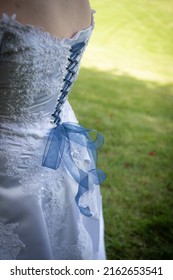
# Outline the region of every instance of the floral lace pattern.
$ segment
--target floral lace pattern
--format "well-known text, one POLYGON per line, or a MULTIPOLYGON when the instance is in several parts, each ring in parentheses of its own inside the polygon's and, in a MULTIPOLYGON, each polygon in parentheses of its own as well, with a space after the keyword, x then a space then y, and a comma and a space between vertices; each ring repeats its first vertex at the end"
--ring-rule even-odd
MULTIPOLYGON (((57 228, 54 232, 56 238, 50 240, 54 240, 54 243, 52 244, 53 252, 55 259, 67 260, 68 259, 73 260, 92 259, 92 243, 89 236, 87 232, 82 224, 82 221, 79 220, 75 226, 76 226, 76 238, 69 240, 67 240, 61 236, 61 240, 59 240, 59 238, 60 230, 58 233, 57 228), (58 246, 56 245, 59 244, 58 246)), ((62 229, 61 227, 62 232, 65 227, 67 229, 65 230, 70 230, 69 226, 64 224, 62 229)))
POLYGON ((0 225, 0 259, 3 260, 11 260, 16 259, 22 247, 23 249, 25 246, 19 238, 17 234, 14 233, 14 231, 18 225, 17 223, 15 224, 11 224, 3 225, 1 222, 0 225))

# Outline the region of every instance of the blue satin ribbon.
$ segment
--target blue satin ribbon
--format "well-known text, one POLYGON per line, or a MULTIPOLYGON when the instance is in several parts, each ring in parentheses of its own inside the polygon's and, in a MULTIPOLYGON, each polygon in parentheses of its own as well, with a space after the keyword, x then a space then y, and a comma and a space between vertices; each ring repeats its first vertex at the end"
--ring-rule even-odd
POLYGON ((82 214, 89 217, 93 215, 92 214, 88 206, 86 207, 81 207, 79 204, 79 200, 82 195, 89 190, 90 184, 100 185, 100 184, 106 177, 104 173, 100 170, 96 168, 97 158, 97 149, 103 145, 104 141, 103 136, 96 131, 91 129, 87 129, 80 125, 75 123, 68 123, 59 124, 51 130, 48 138, 43 157, 42 165, 54 169, 58 169, 62 160, 65 166, 72 177, 76 180, 79 185, 77 195, 75 196, 75 200, 82 214), (71 153, 73 151, 71 146, 75 144, 86 147, 91 159, 90 170, 82 170, 77 164, 74 160, 71 153), (96 136, 94 140, 92 140, 89 133, 93 132, 96 136))

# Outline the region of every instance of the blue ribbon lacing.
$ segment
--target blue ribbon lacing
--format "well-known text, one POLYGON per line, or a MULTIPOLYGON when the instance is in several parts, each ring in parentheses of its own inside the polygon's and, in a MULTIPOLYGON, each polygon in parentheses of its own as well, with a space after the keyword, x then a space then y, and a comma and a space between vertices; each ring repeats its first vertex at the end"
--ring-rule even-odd
POLYGON ((83 215, 90 217, 92 214, 89 207, 83 207, 79 205, 80 198, 83 194, 89 190, 90 185, 100 185, 102 181, 106 178, 105 174, 100 170, 96 168, 97 158, 97 150, 103 145, 104 141, 103 136, 96 131, 91 129, 87 129, 80 125, 76 123, 72 123, 68 122, 64 123, 60 123, 61 121, 60 114, 62 105, 65 101, 70 89, 74 77, 77 64, 79 63, 77 59, 85 45, 84 41, 71 46, 71 54, 69 60, 69 64, 67 68, 67 75, 65 76, 64 83, 63 87, 61 91, 61 95, 58 101, 55 111, 52 115, 54 118, 54 123, 57 125, 50 132, 48 138, 43 157, 42 165, 49 168, 53 169, 57 169, 59 168, 61 161, 67 169, 71 176, 75 179, 78 184, 78 190, 76 195, 75 200, 79 209, 83 215), (83 165, 82 170, 77 164, 73 158, 72 153, 74 146, 74 144, 79 147, 85 147, 87 151, 90 156, 91 162, 89 165, 90 169, 89 170, 83 165), (95 138, 93 141, 89 133, 95 134, 95 138))

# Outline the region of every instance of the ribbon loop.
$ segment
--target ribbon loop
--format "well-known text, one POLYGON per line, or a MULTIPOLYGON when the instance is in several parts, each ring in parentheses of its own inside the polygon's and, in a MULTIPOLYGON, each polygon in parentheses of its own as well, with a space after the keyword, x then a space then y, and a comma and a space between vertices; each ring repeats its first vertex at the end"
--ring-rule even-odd
POLYGON ((71 176, 75 179, 78 184, 78 191, 75 200, 82 214, 89 217, 93 214, 90 211, 89 207, 83 207, 79 206, 79 202, 81 195, 88 191, 90 184, 100 185, 100 184, 106 177, 104 173, 96 168, 97 154, 97 149, 103 145, 104 140, 102 136, 95 130, 87 129, 75 123, 62 123, 53 128, 50 132, 44 152, 42 165, 56 170, 60 166, 61 160, 67 169, 71 176), (83 164, 83 168, 79 167, 72 157, 72 144, 78 146, 82 146, 86 148, 91 159, 90 169, 88 171, 83 164), (97 135, 94 141, 90 138, 89 132, 93 132, 97 135))

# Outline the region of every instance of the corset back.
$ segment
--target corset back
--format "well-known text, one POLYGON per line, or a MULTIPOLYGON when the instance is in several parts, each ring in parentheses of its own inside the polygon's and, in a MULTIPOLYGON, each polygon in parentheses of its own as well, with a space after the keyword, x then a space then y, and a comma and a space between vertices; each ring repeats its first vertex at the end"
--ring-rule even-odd
POLYGON ((30 126, 40 121, 42 124, 50 122, 51 115, 55 112, 55 105, 62 107, 59 113, 63 110, 63 106, 76 79, 79 71, 80 62, 84 50, 90 37, 93 26, 93 24, 88 28, 77 33, 71 39, 60 39, 43 30, 41 27, 34 27, 30 25, 23 25, 15 20, 15 13, 11 18, 4 13, 0 23, 0 93, 1 97, 0 112, 1 123, 6 123, 10 122, 20 123, 20 126, 26 125, 30 126), (73 46, 80 46, 81 42, 83 45, 81 51, 77 53, 76 59, 77 63, 73 64, 70 60, 72 55, 73 46), (68 84, 69 79, 64 80, 70 76, 66 74, 72 74, 72 78, 68 84), (64 96, 62 98, 62 91, 65 86, 69 89, 63 91, 64 96), (71 65, 71 69, 67 68, 71 65))

